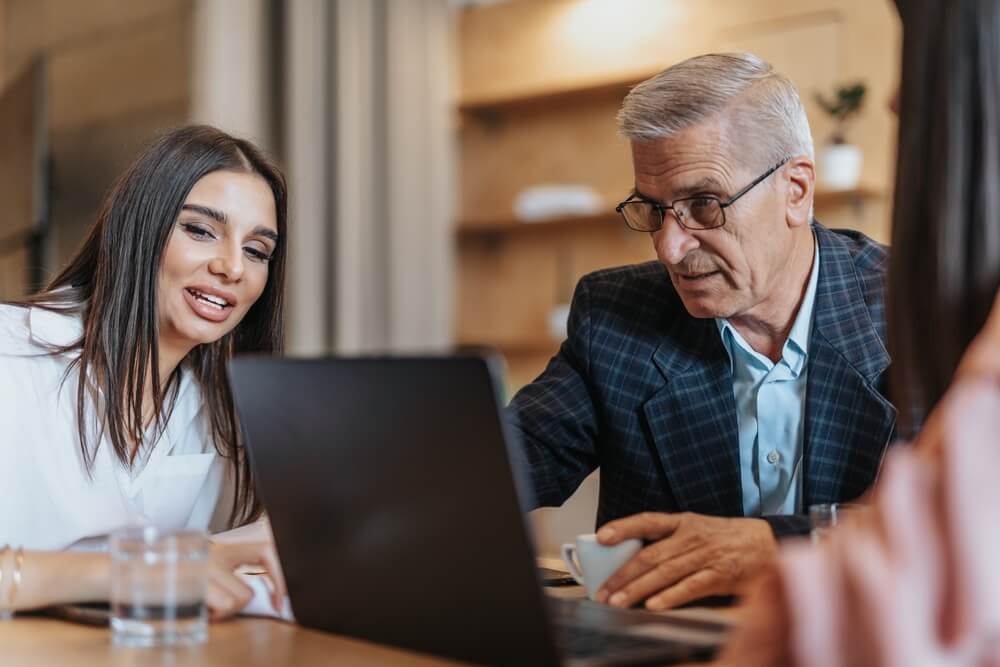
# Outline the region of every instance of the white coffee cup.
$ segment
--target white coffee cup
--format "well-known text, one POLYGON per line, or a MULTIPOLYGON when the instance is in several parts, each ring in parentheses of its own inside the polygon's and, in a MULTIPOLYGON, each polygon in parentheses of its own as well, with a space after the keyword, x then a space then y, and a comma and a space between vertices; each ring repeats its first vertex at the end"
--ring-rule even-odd
POLYGON ((642 549, 642 542, 638 539, 629 539, 612 546, 606 546, 599 543, 595 534, 585 534, 577 536, 575 544, 569 543, 562 545, 561 554, 570 574, 577 582, 585 587, 589 598, 593 600, 597 592, 608 578, 642 549))

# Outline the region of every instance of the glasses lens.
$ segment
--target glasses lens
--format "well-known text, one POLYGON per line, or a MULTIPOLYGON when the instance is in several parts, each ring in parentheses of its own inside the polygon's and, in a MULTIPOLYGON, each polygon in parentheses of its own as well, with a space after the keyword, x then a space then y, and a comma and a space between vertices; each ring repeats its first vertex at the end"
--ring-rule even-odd
POLYGON ((723 214, 719 199, 712 197, 698 197, 674 202, 674 208, 684 226, 697 229, 708 229, 721 226, 723 222, 723 214))
POLYGON ((658 230, 662 225, 662 220, 661 215, 655 206, 649 203, 640 201, 631 201, 622 205, 620 211, 628 226, 633 230, 650 232, 658 230))

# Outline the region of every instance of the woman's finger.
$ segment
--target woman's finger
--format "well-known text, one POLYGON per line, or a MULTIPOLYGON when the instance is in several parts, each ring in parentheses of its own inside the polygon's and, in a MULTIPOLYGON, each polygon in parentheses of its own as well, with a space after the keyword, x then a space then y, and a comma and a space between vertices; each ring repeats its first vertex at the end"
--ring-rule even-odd
POLYGON ((213 548, 213 561, 223 568, 231 572, 240 566, 249 565, 255 565, 264 568, 266 576, 270 582, 271 603, 276 613, 281 613, 287 590, 277 553, 270 542, 248 542, 244 543, 216 544, 213 548))
POLYGON ((215 620, 226 618, 239 612, 249 603, 253 596, 253 590, 233 573, 223 568, 213 566, 210 570, 208 585, 210 595, 210 599, 218 601, 214 616, 215 620))

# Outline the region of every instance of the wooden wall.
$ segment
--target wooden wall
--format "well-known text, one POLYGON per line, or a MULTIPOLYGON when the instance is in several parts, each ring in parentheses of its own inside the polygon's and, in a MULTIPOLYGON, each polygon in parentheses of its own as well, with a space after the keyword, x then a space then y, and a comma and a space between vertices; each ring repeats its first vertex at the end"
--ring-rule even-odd
POLYGON ((48 62, 48 102, 51 152, 53 162, 51 212, 53 227, 53 263, 61 263, 74 250, 91 222, 103 194, 143 144, 157 132, 185 122, 189 118, 192 86, 191 37, 194 0, 0 0, 0 77, 5 81, 35 56, 44 55, 48 62))

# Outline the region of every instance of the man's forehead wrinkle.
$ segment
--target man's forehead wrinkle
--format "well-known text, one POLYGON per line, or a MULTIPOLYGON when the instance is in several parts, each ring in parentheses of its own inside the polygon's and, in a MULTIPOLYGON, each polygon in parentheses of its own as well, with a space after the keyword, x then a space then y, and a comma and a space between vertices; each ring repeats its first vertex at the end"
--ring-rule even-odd
POLYGON ((636 172, 636 188, 645 194, 666 197, 673 196, 675 192, 686 191, 699 184, 715 184, 717 188, 731 188, 733 181, 733 169, 723 154, 708 149, 700 150, 693 150, 682 147, 676 150, 670 150, 668 146, 663 146, 661 151, 647 152, 642 156, 641 169, 636 172))

